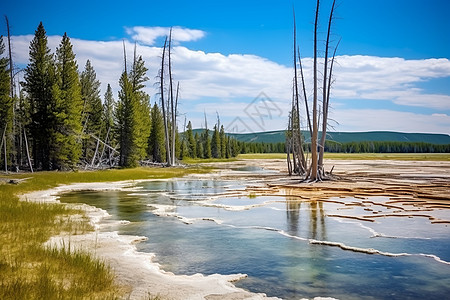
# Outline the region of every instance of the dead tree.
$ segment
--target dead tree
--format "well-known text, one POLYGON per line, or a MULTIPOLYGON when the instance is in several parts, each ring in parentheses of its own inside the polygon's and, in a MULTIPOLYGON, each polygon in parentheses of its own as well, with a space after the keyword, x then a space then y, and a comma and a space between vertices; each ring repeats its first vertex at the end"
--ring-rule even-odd
POLYGON ((169 141, 168 122, 166 112, 166 105, 164 99, 164 73, 165 55, 167 44, 167 37, 166 37, 163 48, 162 55, 161 63, 160 76, 160 92, 161 102, 163 117, 165 136, 166 159, 168 165, 170 166, 172 165, 171 156, 171 150, 169 145, 169 141))
POLYGON ((323 162, 325 146, 327 127, 328 116, 329 104, 330 94, 331 90, 332 76, 333 67, 335 59, 336 52, 339 45, 339 41, 334 50, 333 56, 331 62, 329 73, 327 89, 326 98, 326 106, 324 106, 323 118, 322 131, 322 135, 320 143, 319 162, 319 167, 321 172, 324 177, 325 175, 325 170, 324 172, 323 162))
MULTIPOLYGON (((12 165, 16 164, 16 146, 15 139, 16 135, 15 131, 16 123, 15 108, 14 85, 13 65, 12 54, 11 39, 9 21, 7 16, 5 15, 6 26, 7 28, 8 50, 9 63, 10 69, 9 67, 10 79, 10 97, 12 102, 11 106, 12 114, 12 134, 10 139, 11 141, 11 147, 10 157, 12 157, 12 165)), ((8 137, 4 136, 5 142, 4 148, 5 152, 5 170, 7 170, 7 163, 6 142, 7 138, 8 137)), ((6 132, 6 126, 5 129, 6 132)))
MULTIPOLYGON (((334 0, 332 6, 329 18, 328 24, 327 37, 325 46, 324 69, 323 73, 322 104, 322 132, 321 139, 319 145, 319 153, 318 168, 319 176, 324 176, 325 174, 323 168, 323 158, 325 145, 327 126, 328 117, 329 99, 329 94, 331 81, 328 80, 327 82, 327 76, 329 75, 329 79, 331 80, 332 76, 332 68, 330 68, 330 73, 328 74, 328 56, 329 47, 330 39, 331 25, 333 17, 335 2, 334 0)), ((336 46, 333 56, 333 63, 334 59, 337 47, 336 46)))
MULTIPOLYGON (((305 102, 309 130, 311 137, 311 162, 309 167, 306 166, 306 161, 303 153, 303 159, 302 163, 305 171, 305 180, 310 181, 317 181, 322 180, 325 175, 323 167, 323 156, 325 144, 331 86, 332 71, 336 53, 337 45, 334 51, 329 70, 328 67, 328 54, 330 46, 330 40, 331 28, 335 7, 335 0, 333 0, 328 22, 327 38, 325 44, 325 51, 322 89, 322 110, 319 109, 318 82, 319 82, 318 73, 318 27, 320 0, 317 0, 316 6, 314 26, 313 63, 313 92, 312 123, 310 117, 302 65, 300 55, 298 50, 299 63, 302 82, 303 95, 305 102), (322 123, 322 134, 319 142, 319 123, 322 123)), ((298 94, 297 79, 297 66, 295 50, 296 39, 295 34, 295 14, 294 17, 294 70, 295 74, 294 81, 294 91, 293 108, 290 118, 290 123, 293 129, 299 120, 298 94)), ((290 147, 295 147, 296 140, 292 139, 290 147)), ((297 143, 302 144, 301 138, 301 134, 298 135, 300 139, 297 143)), ((291 173, 290 166, 287 167, 291 173)), ((291 133, 294 134, 294 129, 291 133)))
POLYGON ((175 164, 175 147, 176 127, 176 115, 175 113, 176 107, 174 107, 173 83, 172 71, 171 54, 172 29, 172 28, 171 27, 169 35, 168 54, 168 62, 169 80, 169 84, 171 112, 171 160, 172 164, 175 164))
POLYGON ((318 115, 317 111, 318 107, 318 95, 317 60, 317 34, 318 26, 319 6, 320 0, 317 0, 315 19, 314 28, 314 35, 313 70, 313 122, 311 142, 311 165, 308 175, 309 179, 313 181, 318 180, 318 162, 317 149, 318 127, 318 115))
POLYGON ((294 73, 293 104, 291 120, 292 124, 292 128, 293 148, 296 155, 297 160, 294 161, 294 165, 296 165, 295 172, 300 175, 305 173, 306 167, 306 162, 303 149, 303 142, 300 125, 300 109, 299 100, 298 77, 297 69, 296 46, 296 32, 295 11, 294 13, 294 35, 293 39, 294 43, 293 47, 294 53, 293 59, 294 63, 294 73))

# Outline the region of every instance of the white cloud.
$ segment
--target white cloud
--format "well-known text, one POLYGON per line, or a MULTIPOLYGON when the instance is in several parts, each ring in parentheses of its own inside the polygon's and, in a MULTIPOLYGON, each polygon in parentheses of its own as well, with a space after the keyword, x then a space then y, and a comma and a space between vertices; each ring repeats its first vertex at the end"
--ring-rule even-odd
POLYGON ((336 109, 332 114, 332 118, 339 120, 340 125, 336 128, 340 131, 371 131, 375 130, 386 131, 413 132, 440 133, 445 133, 450 134, 450 116, 446 114, 432 114, 430 115, 407 112, 395 111, 384 109, 336 109))
POLYGON ((450 62, 447 58, 435 59, 407 60, 400 58, 392 58, 369 56, 338 56, 334 75, 336 79, 336 83, 334 91, 334 96, 342 99, 360 99, 387 100, 400 105, 409 106, 431 107, 437 109, 450 109, 449 95, 430 94, 421 89, 415 87, 415 84, 436 78, 441 78, 450 77, 450 62))
MULTIPOLYGON (((365 99, 388 101, 405 107, 405 113, 386 110, 346 110, 337 105, 332 117, 341 123, 336 130, 388 130, 440 132, 448 132, 449 128, 450 95, 433 93, 417 87, 417 84, 435 78, 450 78, 450 61, 444 58, 440 59, 406 60, 402 58, 392 58, 368 56, 345 56, 337 56, 334 76, 336 81, 333 90, 332 101, 337 100, 343 104, 348 99, 359 99, 361 108, 365 99), (408 107, 425 107, 432 110, 429 115, 424 115, 407 112, 408 107)), ((291 100, 291 84, 293 73, 292 68, 255 55, 238 54, 224 55, 220 53, 206 53, 202 51, 194 51, 182 46, 174 46, 173 51, 173 69, 175 80, 181 81, 181 109, 188 113, 188 119, 201 121, 204 109, 209 114, 215 114, 216 109, 225 120, 231 121, 235 116, 246 117, 242 110, 261 92, 265 92, 283 111, 283 118, 275 119, 268 130, 285 128, 288 108, 291 100)), ((78 39, 72 39, 80 71, 84 68, 85 60, 90 59, 102 84, 103 93, 108 83, 112 85, 114 92, 118 92, 118 80, 123 69, 123 41, 90 41, 78 39)), ((146 45, 138 44, 137 51, 145 60, 150 80, 147 89, 148 94, 154 95, 156 91, 153 85, 160 65, 161 48, 152 45, 157 37, 167 34, 168 28, 156 27, 151 28, 133 27, 129 32, 146 41, 146 45)), ((28 47, 33 35, 13 36, 14 57, 16 63, 24 65, 28 63, 28 47)), ((179 29, 178 41, 194 40, 204 36, 204 32, 185 29, 179 29)), ((312 58, 305 58, 303 63, 307 84, 307 88, 311 88, 312 58)), ((55 50, 61 39, 59 35, 48 37, 50 49, 55 50)), ((128 58, 132 56, 134 43, 125 40, 128 58)))
MULTIPOLYGON (((157 38, 162 37, 168 36, 170 31, 170 27, 153 27, 135 26, 130 28, 126 28, 127 34, 131 36, 135 40, 143 44, 148 45, 154 45, 157 38)), ((201 30, 184 28, 176 26, 172 28, 172 39, 175 43, 180 42, 195 41, 202 38, 207 34, 201 30)))

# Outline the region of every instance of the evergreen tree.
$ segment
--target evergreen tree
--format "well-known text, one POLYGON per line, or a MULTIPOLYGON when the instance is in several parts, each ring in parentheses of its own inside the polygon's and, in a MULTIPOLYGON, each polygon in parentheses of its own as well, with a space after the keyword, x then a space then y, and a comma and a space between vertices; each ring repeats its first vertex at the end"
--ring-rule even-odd
POLYGON ((210 158, 212 157, 211 146, 211 138, 209 134, 209 129, 206 128, 203 133, 201 137, 201 138, 203 145, 203 158, 210 158))
POLYGON ((110 132, 109 135, 111 136, 107 138, 105 136, 105 140, 111 140, 112 133, 109 131, 111 131, 114 125, 115 121, 114 111, 115 105, 115 101, 114 101, 112 89, 110 84, 107 84, 107 89, 104 96, 103 110, 102 117, 102 122, 105 128, 106 133, 110 132))
POLYGON ((151 127, 150 110, 150 98, 148 94, 143 91, 144 83, 150 79, 145 75, 148 70, 145 66, 142 56, 137 57, 135 52, 133 66, 130 76, 132 86, 134 99, 136 102, 135 128, 134 143, 136 147, 136 154, 139 160, 145 158, 147 153, 148 141, 151 127))
POLYGON ((183 148, 182 150, 183 145, 182 145, 183 143, 181 139, 180 140, 180 135, 177 128, 175 130, 175 157, 180 160, 182 159, 182 154, 183 148))
POLYGON ((12 132, 12 128, 13 124, 12 120, 13 110, 13 100, 10 96, 10 78, 8 66, 10 61, 6 57, 2 57, 4 52, 5 48, 3 41, 3 36, 0 36, 0 143, 3 147, 0 147, 0 154, 4 154, 0 158, 0 164, 2 164, 4 170, 10 163, 11 139, 7 137, 9 137, 12 132))
POLYGON ((52 137, 52 142, 50 150, 50 155, 54 169, 74 169, 79 160, 81 153, 81 133, 82 129, 81 120, 82 104, 81 89, 79 80, 78 69, 70 40, 66 33, 65 33, 59 46, 56 52, 56 81, 52 89, 55 102, 54 110, 55 122, 54 133, 52 137))
POLYGON ((119 94, 119 100, 117 104, 116 115, 117 122, 116 127, 120 149, 120 154, 119 165, 127 167, 131 167, 137 165, 136 157, 132 157, 134 148, 133 141, 134 117, 135 110, 133 101, 132 88, 126 72, 123 72, 119 82, 120 89, 119 94))
POLYGON ((211 144, 211 154, 213 158, 220 158, 221 156, 221 147, 220 134, 217 125, 217 123, 214 127, 211 144))
POLYGON ((186 134, 185 132, 187 148, 187 157, 196 158, 197 156, 196 146, 196 141, 194 138, 191 121, 189 121, 187 127, 186 134))
POLYGON ((204 152, 203 139, 202 134, 200 137, 196 131, 194 138, 196 143, 197 154, 196 157, 199 158, 204 158, 204 152))
POLYGON ((88 162, 92 159, 98 146, 99 142, 90 136, 91 134, 101 138, 102 124, 102 115, 103 109, 100 96, 100 82, 96 77, 96 73, 89 60, 87 60, 84 71, 80 74, 81 93, 83 104, 83 111, 82 115, 83 131, 85 137, 83 141, 83 150, 82 157, 88 162))
POLYGON ((52 110, 54 107, 54 102, 52 90, 55 80, 54 73, 55 73, 53 61, 53 57, 48 46, 46 32, 41 21, 35 32, 35 35, 30 44, 29 58, 30 62, 26 68, 24 76, 25 81, 23 85, 28 97, 30 108, 30 117, 31 121, 29 127, 31 133, 33 154, 35 168, 50 169, 50 147, 52 138, 55 119, 52 110))
POLYGON ((144 83, 149 78, 145 76, 147 69, 141 56, 137 57, 134 55, 133 67, 129 75, 124 71, 118 84, 122 88, 119 92, 119 102, 117 108, 117 130, 120 147, 120 165, 126 167, 134 167, 138 165, 138 161, 144 158, 147 152, 148 140, 150 133, 150 115, 149 96, 143 91, 144 83))
POLYGON ((151 132, 149 138, 149 142, 148 153, 151 158, 155 162, 161 163, 166 161, 166 150, 164 142, 165 136, 163 118, 162 114, 156 102, 151 110, 151 132))
MULTIPOLYGON (((116 137, 114 129, 115 121, 115 103, 111 86, 108 83, 104 98, 102 117, 102 121, 104 129, 104 136, 100 137, 104 139, 104 142, 112 147, 114 147, 116 141, 116 137)), ((106 147, 107 158, 111 158, 111 148, 106 147)), ((102 153, 103 154, 105 150, 105 145, 103 144, 102 153)), ((110 166, 112 166, 111 160, 109 160, 110 166)))
POLYGON ((221 125, 220 132, 220 140, 221 154, 221 158, 225 158, 227 157, 226 153, 227 149, 227 138, 224 129, 223 125, 221 125))
POLYGON ((190 157, 189 154, 188 142, 187 141, 184 137, 181 142, 180 150, 180 154, 178 158, 179 160, 183 160, 185 158, 190 157))
POLYGON ((225 158, 230 158, 232 157, 231 148, 231 138, 229 136, 225 136, 225 147, 226 145, 225 154, 225 158))

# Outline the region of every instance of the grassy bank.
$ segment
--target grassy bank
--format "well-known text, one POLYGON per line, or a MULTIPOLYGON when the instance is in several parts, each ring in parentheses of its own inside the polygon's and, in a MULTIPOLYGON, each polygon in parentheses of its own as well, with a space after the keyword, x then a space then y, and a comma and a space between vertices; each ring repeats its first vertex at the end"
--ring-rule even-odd
MULTIPOLYGON (((450 153, 325 153, 325 159, 348 160, 392 160, 415 161, 450 161, 450 153)), ((237 159, 286 159, 286 154, 282 153, 269 153, 265 154, 240 154, 237 159)))
POLYGON ((19 201, 17 195, 31 191, 51 188, 61 184, 66 184, 78 182, 99 182, 176 177, 195 172, 205 172, 205 170, 190 168, 186 169, 178 168, 138 168, 134 169, 114 170, 91 172, 47 172, 28 174, 0 175, 0 299, 116 299, 126 293, 125 287, 118 287, 114 281, 114 275, 108 265, 96 259, 90 253, 53 249, 46 249, 41 245, 51 237, 62 233, 74 235, 92 230, 87 221, 82 212, 68 208, 60 204, 52 204, 34 203, 19 201), (17 184, 6 183, 12 179, 25 179, 17 184))

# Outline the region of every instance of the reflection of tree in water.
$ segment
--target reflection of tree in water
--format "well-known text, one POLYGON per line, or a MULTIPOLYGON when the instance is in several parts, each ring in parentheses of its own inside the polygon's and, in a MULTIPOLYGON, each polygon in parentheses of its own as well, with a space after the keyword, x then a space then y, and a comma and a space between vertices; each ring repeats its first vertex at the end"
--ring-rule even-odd
MULTIPOLYGON (((319 240, 327 240, 327 236, 324 204, 322 201, 312 200, 303 200, 296 197, 288 197, 286 199, 286 206, 287 228, 289 234, 303 238, 319 240)), ((328 280, 329 258, 329 251, 328 247, 310 244, 308 248, 308 254, 297 253, 292 256, 305 256, 306 260, 303 260, 299 265, 299 261, 291 262, 298 264, 298 268, 294 268, 290 276, 290 280, 299 284, 304 283, 306 279, 312 288, 319 290, 328 290, 328 280)), ((298 251, 298 247, 293 247, 294 251, 298 251)))
POLYGON ((302 202, 297 200, 298 199, 290 198, 286 198, 286 213, 287 217, 288 233, 292 235, 298 235, 299 231, 299 222, 301 206, 302 202))
POLYGON ((286 208, 288 232, 292 235, 299 236, 301 229, 301 224, 309 224, 309 232, 306 237, 309 238, 321 240, 326 240, 326 234, 325 213, 323 205, 323 202, 315 200, 299 200, 298 198, 290 197, 286 197, 286 208), (304 211, 301 209, 303 204, 304 211))
POLYGON ((323 202, 319 201, 310 201, 309 203, 311 216, 310 217, 310 226, 311 238, 315 239, 326 240, 325 214, 323 206, 323 202), (319 234, 319 230, 320 228, 320 232, 319 234))

